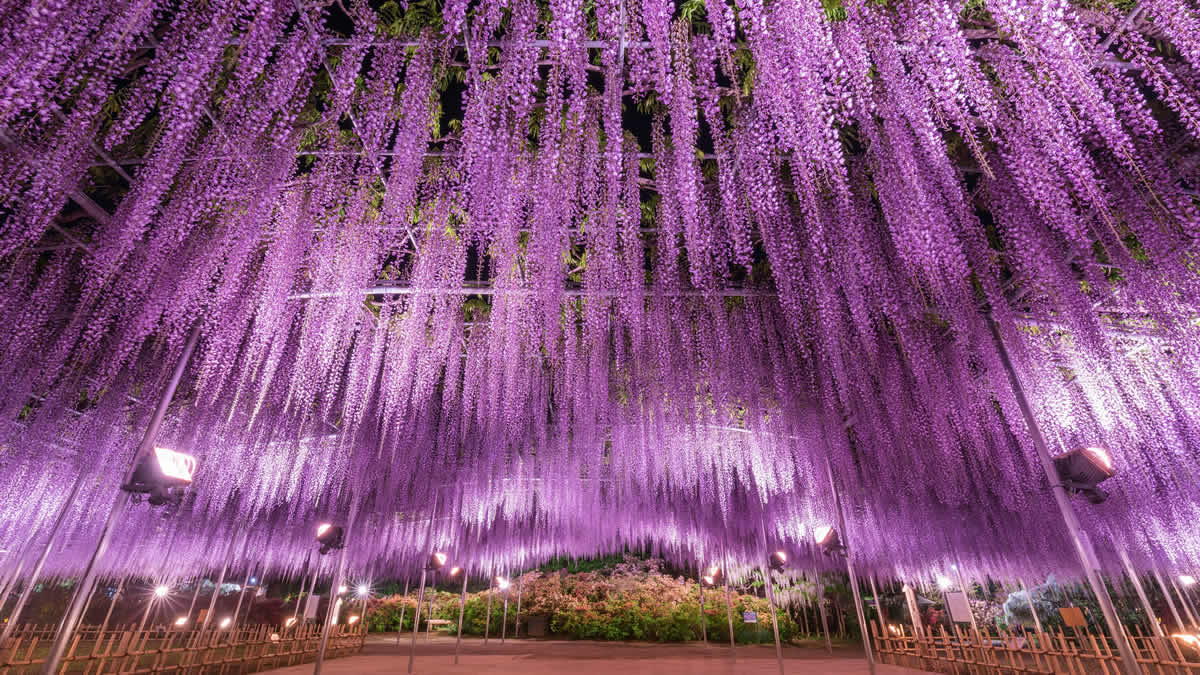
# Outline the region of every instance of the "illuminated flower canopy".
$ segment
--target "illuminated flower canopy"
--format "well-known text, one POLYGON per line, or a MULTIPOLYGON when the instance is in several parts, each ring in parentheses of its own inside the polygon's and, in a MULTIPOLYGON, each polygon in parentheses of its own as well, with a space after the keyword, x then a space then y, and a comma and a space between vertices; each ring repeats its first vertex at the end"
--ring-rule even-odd
POLYGON ((848 510, 844 538, 867 569, 924 576, 947 559, 996 574, 1077 570, 987 324, 994 316, 1049 440, 1060 453, 1083 445, 1109 448, 1115 472, 1105 504, 1080 510, 1102 558, 1115 560, 1110 541, 1170 568, 1200 562, 1200 371, 1197 179, 1200 175, 1200 14, 1178 2, 1102 3, 911 0, 676 2, 660 0, 300 3, 290 0, 52 0, 8 3, 0 17, 0 398, 5 424, 0 454, 0 543, 31 556, 75 476, 89 475, 54 572, 78 571, 193 325, 202 335, 157 443, 199 459, 189 495, 178 508, 131 507, 104 569, 196 573, 234 556, 282 573, 311 563, 317 522, 345 524, 350 570, 381 575, 419 570, 432 546, 474 573, 497 573, 557 554, 581 555, 638 545, 681 561, 749 562, 781 547, 796 567, 837 565, 815 547, 812 528, 836 521, 824 462, 830 460, 848 510))

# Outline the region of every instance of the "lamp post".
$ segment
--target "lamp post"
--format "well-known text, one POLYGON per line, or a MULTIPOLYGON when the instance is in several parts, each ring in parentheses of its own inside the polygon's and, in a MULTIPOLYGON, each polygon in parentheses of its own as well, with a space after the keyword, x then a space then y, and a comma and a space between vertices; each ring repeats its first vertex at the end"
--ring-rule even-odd
POLYGON ((463 578, 462 589, 460 597, 460 611, 458 621, 454 663, 457 665, 459 662, 459 654, 461 642, 462 630, 465 607, 465 596, 467 588, 468 575, 465 569, 462 570, 463 578))
MULTIPOLYGON (((330 598, 317 655, 314 665, 313 675, 320 675, 327 648, 329 636, 336 616, 337 606, 337 596, 343 580, 345 567, 346 546, 344 542, 339 552, 337 568, 331 586, 330 598)), ((355 516, 353 511, 346 527, 346 537, 348 540, 355 516)))
POLYGON ((519 574, 518 579, 518 590, 517 603, 514 624, 514 638, 519 638, 519 626, 521 607, 523 580, 523 574, 519 574))
POLYGON ((838 531, 843 540, 845 562, 853 595, 864 647, 864 654, 868 664, 868 669, 871 675, 875 674, 875 663, 862 604, 862 599, 858 581, 852 561, 852 552, 848 544, 848 538, 839 490, 837 488, 832 469, 832 464, 827 454, 826 461, 827 476, 834 499, 836 515, 838 520, 838 531))
POLYGON ((1119 622, 1112 600, 1100 577, 1099 565, 1090 541, 1083 532, 1048 450, 1046 442, 1022 387, 995 319, 989 311, 986 319, 997 348, 998 356, 1046 477, 1050 485, 1061 516, 1070 536, 1070 540, 1083 567, 1089 584, 1101 608, 1105 623, 1121 657, 1123 672, 1127 675, 1141 675, 1142 670, 1119 622))
POLYGON ((401 604, 401 610, 397 635, 397 646, 400 645, 403 632, 403 622, 405 613, 410 581, 406 578, 402 601, 401 604))
MULTIPOLYGON (((495 583, 495 579, 489 575, 488 599, 487 610, 485 617, 485 628, 484 645, 486 646, 488 643, 490 627, 490 620, 492 605, 493 588, 495 583)), ((495 572, 495 566, 493 565, 490 572, 495 572)))
POLYGON ((705 583, 703 566, 701 564, 698 569, 698 584, 700 611, 700 615, 702 632, 702 640, 705 646, 708 646, 707 638, 705 612, 704 611, 704 583, 705 583))
MULTIPOLYGON (((48 534, 46 543, 34 566, 18 600, 14 606, 0 635, 0 645, 5 644, 15 628, 20 618, 21 613, 32 594, 43 567, 53 548, 58 533, 84 480, 84 472, 81 470, 64 502, 48 534)), ((90 600, 90 593, 86 596, 90 600)))
POLYGON ((504 593, 504 602, 502 618, 501 646, 505 644, 507 623, 507 616, 509 600, 509 595, 508 591, 511 584, 510 580, 506 579, 501 589, 504 593))
POLYGON ((725 570, 722 576, 727 605, 727 613, 730 641, 730 654, 732 662, 736 662, 736 653, 734 627, 732 615, 731 596, 728 580, 728 559, 727 554, 724 556, 724 562, 725 570))
POLYGON ((1169 652, 1164 641, 1165 636, 1147 596, 1139 576, 1133 567, 1125 548, 1118 546, 1118 553, 1123 565, 1150 624, 1156 647, 1160 655, 1169 658, 1169 652))
MULTIPOLYGON (((97 564, 106 552, 117 524, 129 499, 123 490, 118 489, 94 550, 68 606, 66 613, 42 668, 43 675, 56 675, 61 668, 61 661, 80 621, 83 607, 87 600, 86 589, 94 585, 98 571, 97 564)), ((197 344, 203 322, 197 321, 190 334, 141 442, 136 450, 128 467, 123 476, 122 485, 126 484, 143 459, 153 452, 155 439, 184 372, 197 344)))

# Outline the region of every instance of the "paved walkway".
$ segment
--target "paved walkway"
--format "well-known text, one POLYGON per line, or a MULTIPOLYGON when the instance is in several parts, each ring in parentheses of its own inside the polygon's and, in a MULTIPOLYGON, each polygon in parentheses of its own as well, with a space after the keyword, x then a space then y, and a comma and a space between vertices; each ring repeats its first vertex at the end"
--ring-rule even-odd
MULTIPOLYGON (((414 671, 423 675, 486 673, 498 675, 631 675, 645 673, 660 675, 778 675, 773 645, 738 646, 736 662, 730 660, 728 646, 685 644, 612 643, 583 641, 509 640, 503 646, 494 638, 485 646, 480 638, 464 638, 458 666, 453 664, 454 638, 433 636, 427 643, 423 635, 418 641, 414 671)), ((361 655, 325 661, 321 675, 403 675, 407 670, 410 636, 405 634, 402 646, 397 647, 395 637, 370 636, 361 655)), ((821 649, 784 647, 784 662, 786 675, 817 674, 864 674, 868 672, 862 653, 849 650, 836 650, 832 659, 821 649)), ((313 671, 312 663, 270 671, 276 675, 307 675, 313 671)), ((878 675, 909 675, 921 672, 894 666, 878 666, 878 675)))

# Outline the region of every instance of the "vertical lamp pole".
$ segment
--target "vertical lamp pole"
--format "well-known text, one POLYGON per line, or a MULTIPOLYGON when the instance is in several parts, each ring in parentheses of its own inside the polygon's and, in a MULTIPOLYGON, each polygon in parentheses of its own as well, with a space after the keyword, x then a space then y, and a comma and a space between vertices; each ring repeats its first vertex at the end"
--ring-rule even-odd
POLYGON ((698 583, 700 607, 700 614, 702 633, 702 639, 705 646, 708 646, 707 638, 705 612, 704 611, 704 572, 702 564, 699 570, 698 583))
POLYGON ((210 624, 216 611, 216 607, 219 596, 227 571, 231 564, 236 536, 230 538, 227 550, 226 561, 224 562, 215 585, 206 614, 201 626, 201 631, 206 631, 210 624))
POLYGON ((514 623, 514 638, 519 638, 519 627, 521 607, 523 579, 523 574, 521 574, 518 579, 518 593, 516 611, 514 623))
POLYGON ((826 460, 827 475, 834 498, 838 527, 845 550, 845 559, 852 592, 854 597, 855 607, 863 640, 864 654, 868 664, 868 669, 871 675, 875 674, 875 663, 862 604, 862 599, 858 581, 852 561, 852 551, 849 546, 849 538, 846 529, 845 520, 839 493, 834 478, 831 461, 827 455, 826 460))
POLYGON ((1098 561, 1090 542, 1081 528, 1064 486, 1059 479, 1044 438, 1014 367, 996 321, 989 311, 987 318, 988 325, 997 347, 998 355, 1034 446, 1045 475, 1052 489, 1055 500, 1076 552, 1082 564, 1089 584, 1100 606, 1107 627, 1121 657, 1124 674, 1129 675, 1140 675, 1143 671, 1138 663, 1117 616, 1113 603, 1100 577, 1098 561))
POLYGON ((465 607, 465 596, 467 588, 468 573, 465 567, 462 572, 463 574, 463 581, 460 599, 460 610, 458 622, 454 662, 457 666, 459 662, 459 654, 461 642, 462 630, 465 607))
POLYGON ((1042 627, 1033 600, 1031 592, 1023 580, 1019 580, 1022 589, 1026 594, 1035 626, 1035 630, 1040 636, 1042 632, 1042 627))
POLYGON ((493 565, 490 571, 489 581, 488 596, 487 610, 485 618, 485 628, 484 645, 486 646, 489 638, 490 620, 492 605, 493 588, 495 583, 494 575, 495 567, 493 565))
POLYGON ((409 589, 409 579, 406 578, 406 581, 401 604, 401 610, 397 635, 397 646, 400 645, 403 632, 403 625, 409 589))
MULTIPOLYGON (((119 487, 102 530, 94 551, 72 598, 42 668, 43 675, 57 675, 67 647, 71 642, 81 617, 83 607, 87 600, 86 590, 94 585, 97 574, 97 564, 107 551, 115 528, 123 512, 128 498, 119 487)), ((199 338, 202 322, 197 321, 187 341, 140 444, 122 478, 121 484, 126 484, 141 460, 152 452, 158 431, 199 338)))
POLYGON ((324 622, 320 644, 314 665, 313 675, 320 675, 329 639, 333 624, 336 619, 338 593, 343 581, 345 566, 346 549, 348 546, 355 518, 355 514, 352 508, 351 516, 348 520, 341 548, 339 552, 338 563, 332 582, 329 605, 327 609, 327 615, 324 622))
MULTIPOLYGON (((419 627, 421 608, 424 598, 426 571, 429 566, 427 560, 423 561, 417 604, 414 615, 414 624, 410 646, 410 652, 407 672, 412 674, 415 660, 415 651, 419 627)), ((437 513, 439 495, 435 495, 435 497, 427 531, 425 545, 422 550, 424 555, 429 555, 432 544, 432 534, 433 526, 437 513)))
POLYGON ((818 573, 815 580, 817 587, 817 600, 827 655, 832 656, 832 650, 831 639, 828 625, 828 621, 824 599, 824 585, 818 573))
MULTIPOLYGON (((501 645, 505 645, 507 622, 507 616, 509 600, 509 596, 508 587, 504 589, 504 601, 502 619, 501 645)), ((506 575, 509 585, 511 585, 511 571, 509 568, 506 575)))
POLYGON ((1164 640, 1165 636, 1154 611, 1148 599, 1140 577, 1134 569, 1126 551, 1123 547, 1118 547, 1118 553, 1127 574, 1133 586, 1149 622, 1157 650, 1162 657, 1169 658, 1169 653, 1164 640))
POLYGON ((722 576, 727 604, 727 615, 730 639, 730 652, 731 660, 736 661, 736 652, 734 626, 732 613, 731 596, 729 588, 728 577, 729 571, 727 554, 724 558, 724 567, 722 576))
MULTIPOLYGON (((6 643, 19 620, 22 611, 32 594, 43 567, 53 548, 58 533, 84 480, 84 473, 81 471, 69 493, 50 530, 44 547, 8 619, 0 636, 0 644, 6 643)), ((91 594, 86 594, 89 599, 91 594)))

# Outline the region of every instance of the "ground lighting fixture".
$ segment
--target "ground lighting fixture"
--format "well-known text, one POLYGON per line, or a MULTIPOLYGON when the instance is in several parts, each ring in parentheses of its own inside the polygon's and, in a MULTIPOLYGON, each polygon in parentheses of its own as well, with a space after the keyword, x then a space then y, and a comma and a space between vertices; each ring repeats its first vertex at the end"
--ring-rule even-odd
POLYGON ((781 551, 777 551, 772 553, 769 559, 769 564, 771 569, 778 572, 782 572, 785 568, 787 560, 787 556, 785 552, 781 551))
POLYGON ((319 554, 324 555, 334 550, 338 550, 344 547, 344 530, 341 526, 328 523, 323 523, 318 526, 316 533, 316 539, 319 545, 319 554))
POLYGON ((448 558, 447 554, 439 552, 434 552, 430 557, 426 570, 440 570, 446 563, 448 558))
POLYGON ((840 537, 838 531, 831 526, 826 525, 814 528, 814 538, 815 542, 820 548, 823 554, 831 556, 835 555, 839 555, 845 552, 845 547, 840 541, 840 537))
POLYGON ((1114 476, 1115 472, 1110 455, 1107 450, 1097 447, 1082 447, 1055 457, 1053 461, 1061 484, 1065 489, 1074 494, 1082 494, 1093 504, 1103 503, 1108 497, 1108 493, 1099 487, 1098 484, 1114 476))
POLYGON ((181 503, 183 498, 183 488, 191 484, 197 464, 196 459, 190 455, 165 448, 155 447, 152 452, 142 457, 132 474, 128 483, 123 484, 120 488, 131 493, 148 495, 147 501, 152 505, 157 506, 168 504, 177 505, 181 503))

